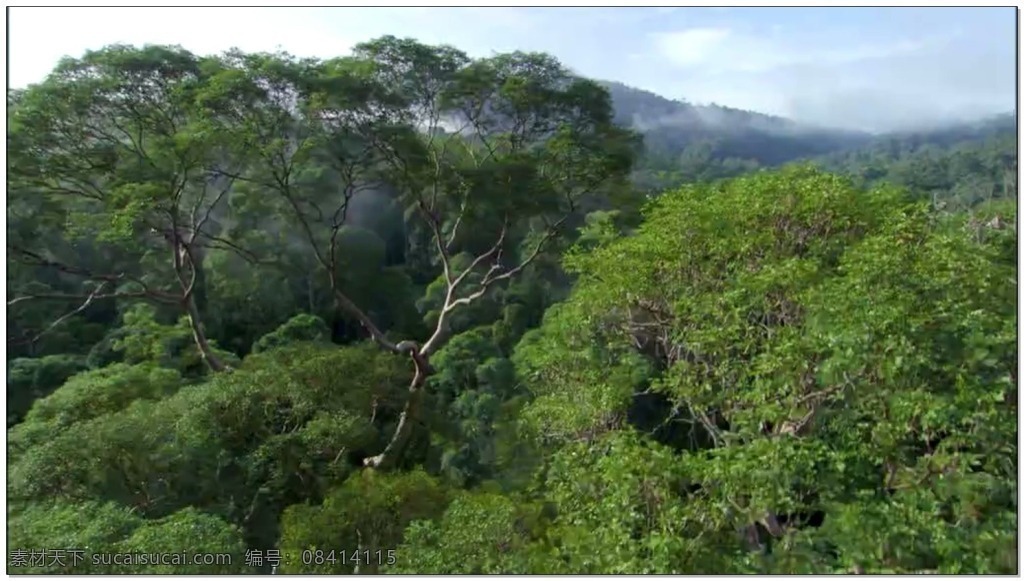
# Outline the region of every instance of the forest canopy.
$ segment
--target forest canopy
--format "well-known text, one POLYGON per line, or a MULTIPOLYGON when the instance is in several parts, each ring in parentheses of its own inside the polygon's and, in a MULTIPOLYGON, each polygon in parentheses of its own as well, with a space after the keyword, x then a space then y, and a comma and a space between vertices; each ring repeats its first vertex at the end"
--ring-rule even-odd
MULTIPOLYGON (((833 156, 772 169, 738 162, 727 172, 691 171, 623 121, 607 87, 576 75, 548 54, 516 52, 474 59, 455 48, 384 36, 332 60, 240 52, 205 57, 169 46, 112 46, 62 61, 44 82, 8 94, 8 564, 19 573, 940 573, 1014 573, 1017 566, 1017 259, 1015 151, 991 133, 910 147, 871 145, 835 152, 822 142, 793 141, 794 157, 833 156), (31 562, 25 556, 44 548, 110 553, 216 553, 227 557, 213 564, 31 562)), ((722 141, 738 148, 747 132, 722 141)))

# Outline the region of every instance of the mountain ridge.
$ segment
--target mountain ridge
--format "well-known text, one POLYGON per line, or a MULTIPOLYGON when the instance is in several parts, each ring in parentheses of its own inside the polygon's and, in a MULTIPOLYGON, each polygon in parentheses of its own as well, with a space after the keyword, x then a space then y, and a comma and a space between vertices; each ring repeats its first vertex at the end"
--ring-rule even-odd
POLYGON ((983 130, 995 125, 1003 125, 1008 122, 1016 123, 1016 112, 1010 111, 969 120, 956 119, 940 125, 910 129, 883 131, 858 131, 799 121, 787 117, 713 103, 697 105, 684 99, 676 99, 617 81, 598 79, 594 80, 609 91, 616 109, 617 121, 643 131, 654 125, 650 116, 660 115, 662 123, 684 127, 688 125, 703 125, 729 129, 730 124, 746 121, 749 129, 787 134, 814 133, 824 133, 847 136, 854 139, 868 139, 893 136, 900 137, 918 134, 929 134, 971 127, 976 127, 983 130), (641 112, 635 111, 637 101, 642 101, 647 110, 641 112))
POLYGON ((764 167, 771 167, 802 160, 814 161, 827 157, 850 155, 862 150, 915 148, 924 143, 946 148, 966 141, 982 141, 995 135, 1016 133, 1016 113, 1012 112, 967 123, 953 122, 946 126, 916 131, 897 131, 879 134, 821 127, 781 117, 717 105, 698 105, 671 99, 617 82, 597 80, 611 95, 616 123, 635 129, 644 136, 644 153, 638 161, 634 179, 645 190, 659 191, 678 183, 731 177, 764 167))

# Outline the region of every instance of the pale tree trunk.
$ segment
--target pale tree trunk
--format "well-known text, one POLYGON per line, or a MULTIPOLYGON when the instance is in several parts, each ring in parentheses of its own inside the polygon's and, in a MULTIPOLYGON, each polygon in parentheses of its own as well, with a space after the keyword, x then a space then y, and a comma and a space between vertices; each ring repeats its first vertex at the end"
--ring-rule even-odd
POLYGON ((194 341, 204 361, 213 372, 222 372, 229 369, 213 351, 204 332, 201 317, 191 292, 184 300, 184 304, 187 314, 194 341))
POLYGON ((410 354, 416 369, 414 377, 408 388, 409 394, 399 418, 399 422, 385 450, 378 455, 364 459, 364 466, 385 470, 393 468, 401 457, 411 436, 414 423, 419 417, 424 395, 424 386, 427 378, 431 373, 431 368, 428 361, 419 354, 418 350, 413 350, 410 354))
POLYGON ((404 451, 412 432, 413 423, 419 415, 424 395, 422 387, 410 385, 409 394, 400 416, 399 423, 394 432, 391 439, 383 452, 375 456, 364 459, 364 466, 385 470, 393 468, 404 451))
POLYGON ((364 466, 385 470, 394 467, 403 453, 412 431, 413 423, 419 416, 423 398, 423 390, 427 379, 434 371, 429 362, 429 351, 412 341, 403 341, 397 344, 392 343, 369 317, 336 286, 333 271, 331 280, 336 308, 356 318, 362 327, 369 333, 372 340, 387 351, 400 355, 408 354, 416 370, 408 388, 409 396, 401 413, 397 427, 384 451, 375 456, 364 459, 364 466))
POLYGON ((336 291, 337 304, 341 308, 356 315, 377 343, 395 353, 409 353, 415 366, 415 375, 408 389, 409 395, 392 438, 382 454, 364 459, 364 466, 385 469, 394 467, 403 454, 412 432, 414 422, 419 419, 423 401, 426 379, 435 372, 429 362, 430 357, 444 344, 450 333, 448 318, 456 308, 470 304, 483 296, 497 282, 510 279, 525 268, 539 255, 545 244, 554 234, 566 218, 562 218, 518 265, 510 269, 500 267, 501 248, 505 238, 506 224, 491 249, 475 258, 468 268, 458 275, 452 275, 449 255, 437 223, 431 222, 444 267, 444 274, 448 288, 442 309, 433 333, 422 347, 413 342, 402 342, 396 345, 387 340, 378 328, 343 294, 336 291), (488 260, 492 263, 475 291, 456 299, 456 291, 465 280, 467 275, 488 260))
POLYGON ((230 371, 229 367, 214 353, 203 328, 202 318, 195 300, 196 281, 199 275, 199 263, 200 258, 192 247, 192 240, 185 241, 175 231, 170 237, 173 253, 175 272, 182 288, 181 304, 186 312, 194 342, 202 358, 211 371, 216 372, 230 371))

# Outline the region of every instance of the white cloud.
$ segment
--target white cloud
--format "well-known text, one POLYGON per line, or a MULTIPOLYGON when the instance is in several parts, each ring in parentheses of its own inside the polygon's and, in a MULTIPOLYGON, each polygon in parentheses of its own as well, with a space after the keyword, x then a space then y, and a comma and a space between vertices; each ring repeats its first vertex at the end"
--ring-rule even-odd
POLYGON ((929 44, 923 41, 904 41, 888 44, 875 44, 833 48, 818 48, 787 46, 779 28, 770 35, 757 35, 737 32, 726 28, 693 28, 677 32, 653 33, 651 37, 657 50, 671 63, 681 68, 707 68, 716 73, 727 72, 763 72, 784 67, 812 64, 822 66, 833 66, 873 59, 880 59, 921 50, 929 44))
POLYGON ((725 42, 731 34, 730 30, 723 28, 696 28, 683 31, 670 33, 657 33, 653 35, 656 44, 660 51, 674 64, 684 67, 700 66, 718 60, 719 56, 729 52, 729 48, 725 46, 725 42))
POLYGON ((821 125, 875 131, 940 124, 945 121, 976 118, 1014 109, 1015 69, 1012 52, 981 46, 955 27, 936 35, 927 30, 915 35, 869 43, 863 39, 817 36, 814 43, 789 29, 767 27, 763 35, 740 32, 735 29, 705 28, 649 35, 654 48, 650 70, 673 68, 672 74, 651 74, 640 84, 651 90, 696 103, 715 103, 777 115, 821 125))

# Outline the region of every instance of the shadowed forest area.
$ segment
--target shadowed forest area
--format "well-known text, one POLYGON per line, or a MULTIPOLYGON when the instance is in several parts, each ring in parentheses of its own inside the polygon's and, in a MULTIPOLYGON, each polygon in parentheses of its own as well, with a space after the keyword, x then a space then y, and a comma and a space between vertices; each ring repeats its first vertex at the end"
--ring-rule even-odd
POLYGON ((115 45, 63 60, 42 83, 8 92, 7 241, 7 471, 8 573, 977 573, 1017 573, 1017 138, 1015 113, 976 124, 884 135, 829 130, 736 109, 686 104, 620 85, 581 78, 547 54, 517 52, 476 59, 450 47, 384 36, 332 60, 239 52, 203 57, 177 47, 115 45), (95 563, 94 554, 229 554, 217 564, 188 561, 95 563), (81 562, 31 559, 40 550, 86 551, 81 562))

